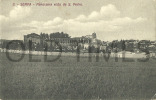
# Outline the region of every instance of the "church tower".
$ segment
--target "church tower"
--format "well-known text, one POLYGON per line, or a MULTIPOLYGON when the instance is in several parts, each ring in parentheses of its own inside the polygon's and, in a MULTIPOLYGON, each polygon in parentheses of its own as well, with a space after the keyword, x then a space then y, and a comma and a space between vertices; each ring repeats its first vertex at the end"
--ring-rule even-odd
POLYGON ((94 33, 96 32, 92 33, 92 38, 95 39, 96 39, 96 33, 94 33))

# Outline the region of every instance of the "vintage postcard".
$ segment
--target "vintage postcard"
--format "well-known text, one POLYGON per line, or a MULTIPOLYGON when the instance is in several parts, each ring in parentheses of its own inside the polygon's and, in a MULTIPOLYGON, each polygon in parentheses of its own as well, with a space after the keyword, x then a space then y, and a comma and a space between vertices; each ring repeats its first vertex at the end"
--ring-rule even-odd
POLYGON ((156 100, 156 0, 0 0, 0 100, 156 100))

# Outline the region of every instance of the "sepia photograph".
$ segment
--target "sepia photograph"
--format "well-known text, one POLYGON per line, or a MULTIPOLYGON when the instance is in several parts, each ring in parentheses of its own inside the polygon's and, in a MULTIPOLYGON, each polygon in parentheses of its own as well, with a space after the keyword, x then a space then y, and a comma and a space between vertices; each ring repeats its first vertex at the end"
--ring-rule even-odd
POLYGON ((0 0, 0 100, 156 100, 156 0, 0 0))

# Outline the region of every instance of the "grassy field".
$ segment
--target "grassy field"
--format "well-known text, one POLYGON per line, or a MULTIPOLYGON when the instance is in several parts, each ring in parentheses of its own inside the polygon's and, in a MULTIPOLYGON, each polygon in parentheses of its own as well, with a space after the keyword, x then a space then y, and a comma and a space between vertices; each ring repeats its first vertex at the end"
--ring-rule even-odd
MULTIPOLYGON (((95 61, 95 57, 92 58, 92 62, 88 62, 88 57, 81 57, 78 63, 75 56, 65 56, 54 62, 43 62, 43 56, 33 56, 33 59, 41 59, 41 62, 29 62, 29 58, 27 54, 20 62, 15 62, 9 61, 6 57, 5 53, 0 53, 0 90, 1 90, 0 94, 0 98, 4 99, 9 99, 13 100, 20 99, 18 100, 27 99, 31 99, 35 100, 39 99, 44 100, 100 100, 98 99, 107 100, 150 100, 156 92, 156 59, 151 59, 146 62, 123 62, 120 58, 118 62, 115 62, 114 58, 110 58, 108 62, 107 62, 102 58, 99 59, 99 63, 95 61)), ((12 54, 11 57, 15 59, 19 57, 19 54, 12 54)), ((48 59, 54 59, 56 56, 49 56, 48 59)))

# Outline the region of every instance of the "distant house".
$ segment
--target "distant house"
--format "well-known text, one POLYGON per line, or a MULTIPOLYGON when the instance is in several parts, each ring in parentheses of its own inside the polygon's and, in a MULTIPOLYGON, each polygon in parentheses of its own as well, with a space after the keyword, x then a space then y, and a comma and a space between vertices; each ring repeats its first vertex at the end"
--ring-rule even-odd
POLYGON ((12 40, 0 39, 0 48, 6 48, 7 43, 8 43, 12 40))
POLYGON ((6 49, 21 50, 22 48, 21 48, 21 44, 20 43, 23 43, 23 40, 5 40, 5 39, 0 39, 0 48, 1 48, 3 49, 6 48, 7 46, 8 45, 8 48, 6 49), (8 44, 9 44, 9 45, 8 44))
POLYGON ((156 41, 151 41, 150 43, 151 45, 155 45, 156 47, 156 41))
POLYGON ((40 35, 39 35, 35 33, 30 33, 32 34, 24 35, 24 42, 26 49, 30 49, 29 47, 29 43, 31 43, 32 47, 30 48, 33 50, 34 50, 38 49, 39 45, 41 42, 40 35))
POLYGON ((40 37, 41 36, 35 33, 30 33, 32 34, 24 35, 24 43, 29 43, 30 40, 32 43, 40 43, 41 42, 40 37))

